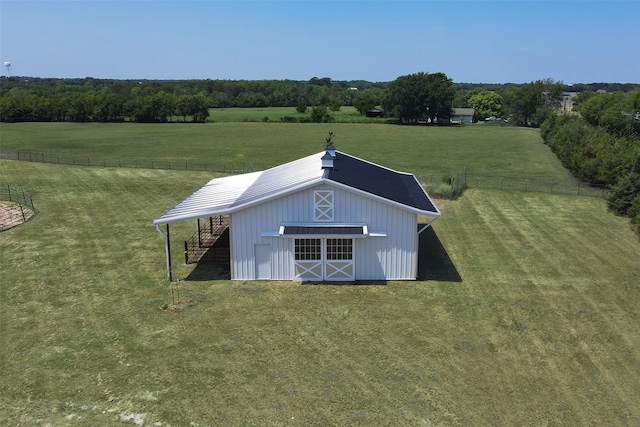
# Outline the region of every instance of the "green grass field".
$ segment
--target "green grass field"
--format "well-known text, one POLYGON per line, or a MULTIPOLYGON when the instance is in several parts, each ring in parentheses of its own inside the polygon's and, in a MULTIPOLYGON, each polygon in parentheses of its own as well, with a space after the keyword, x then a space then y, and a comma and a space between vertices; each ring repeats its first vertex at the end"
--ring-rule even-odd
POLYGON ((548 148, 540 143, 539 131, 531 129, 477 125, 459 127, 423 127, 368 124, 335 123, 329 124, 244 123, 233 122, 198 124, 97 124, 35 123, 2 124, 2 149, 44 152, 49 155, 74 156, 81 162, 89 158, 94 159, 93 164, 102 164, 102 159, 131 159, 182 162, 232 163, 238 154, 242 154, 249 169, 258 170, 278 165, 323 150, 328 132, 333 131, 336 148, 351 154, 395 169, 414 173, 424 182, 441 179, 443 175, 466 171, 473 176, 498 176, 509 178, 555 179, 559 181, 567 181, 572 179, 548 148))
MULTIPOLYGON (((257 108, 213 108, 209 109, 210 115, 207 121, 216 123, 223 122, 281 122, 286 117, 294 118, 298 120, 309 116, 309 108, 306 113, 298 113, 295 107, 271 107, 257 108)), ((364 117, 352 106, 342 106, 339 112, 331 113, 336 123, 386 123, 386 119, 377 119, 364 117)))
MULTIPOLYGON (((458 201, 437 201, 443 215, 423 242, 419 281, 367 286, 315 286, 284 282, 232 282, 224 280, 186 280, 179 283, 180 298, 196 300, 200 305, 172 315, 158 309, 172 299, 170 284, 165 279, 163 241, 151 221, 207 181, 214 174, 202 172, 69 166, 0 160, 0 184, 16 184, 29 192, 40 212, 32 221, 0 234, 0 425, 293 425, 417 425, 421 426, 540 425, 640 425, 640 243, 624 219, 609 214, 602 199, 531 192, 470 189, 458 201)), ((226 141, 221 155, 240 153, 276 164, 322 149, 328 126, 309 125, 213 123, 200 126, 62 125, 59 133, 53 124, 2 125, 2 148, 81 151, 83 155, 207 156, 219 151, 204 151, 210 134, 226 141)), ((534 131, 506 128, 419 129, 389 126, 340 125, 334 128, 338 148, 364 158, 423 175, 481 165, 486 173, 565 174, 534 131), (385 146, 385 134, 396 148, 385 146)), ((172 227, 174 253, 180 254, 180 240, 193 232, 193 223, 172 227)), ((184 266, 176 255, 177 273, 185 278, 195 266, 184 266)))

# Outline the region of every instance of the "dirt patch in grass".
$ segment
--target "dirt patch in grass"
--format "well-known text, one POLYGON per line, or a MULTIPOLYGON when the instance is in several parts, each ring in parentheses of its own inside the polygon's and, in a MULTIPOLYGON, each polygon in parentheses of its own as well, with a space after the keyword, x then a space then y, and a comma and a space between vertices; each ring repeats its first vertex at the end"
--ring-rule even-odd
POLYGON ((0 232, 9 229, 26 222, 34 216, 35 212, 30 209, 21 206, 17 203, 6 201, 0 201, 0 232))
POLYGON ((174 313, 181 312, 190 308, 194 307, 198 305, 198 303, 192 300, 181 300, 170 303, 168 303, 160 307, 161 311, 169 313, 174 313))

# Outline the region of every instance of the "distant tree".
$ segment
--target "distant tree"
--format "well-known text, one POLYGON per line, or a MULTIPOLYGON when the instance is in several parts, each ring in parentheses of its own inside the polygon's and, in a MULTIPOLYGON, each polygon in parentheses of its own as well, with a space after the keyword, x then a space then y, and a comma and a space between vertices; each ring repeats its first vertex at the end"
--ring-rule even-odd
POLYGON ((298 98, 296 106, 296 111, 299 113, 305 113, 307 109, 308 103, 306 96, 300 95, 298 98))
POLYGON ((164 91, 160 91, 154 95, 152 95, 150 100, 152 107, 153 111, 154 121, 163 122, 167 122, 170 117, 172 116, 175 109, 176 98, 173 94, 169 94, 164 91))
POLYGON ((203 123, 206 121, 209 116, 209 111, 208 98, 202 93, 192 96, 191 105, 192 108, 191 113, 194 122, 203 123))
POLYGON ((103 92, 96 96, 94 114, 94 120, 104 122, 110 122, 123 121, 124 119, 125 103, 125 98, 119 95, 112 93, 107 93, 103 92))
POLYGON ((23 115, 21 109, 21 103, 16 94, 11 92, 6 92, 8 93, 4 93, 0 99, 0 120, 4 122, 14 122, 21 121, 23 115))
MULTIPOLYGON (((456 88, 456 91, 453 103, 453 106, 457 108, 472 108, 469 104, 469 99, 476 94, 484 90, 479 88, 469 89, 464 89, 456 88)), ((454 89, 456 86, 454 83, 454 89)))
POLYGON ((318 105, 320 106, 315 106, 311 108, 310 117, 312 122, 321 123, 327 123, 332 122, 336 119, 329 113, 327 106, 318 105))
POLYGON ((417 74, 401 76, 390 84, 388 92, 388 97, 385 101, 385 108, 392 115, 397 117, 401 122, 416 123, 418 119, 427 117, 428 104, 427 106, 426 77, 426 73, 419 73, 417 74))
POLYGON ((331 79, 327 77, 321 78, 314 77, 309 80, 308 84, 313 85, 330 87, 332 85, 332 81, 331 79))
POLYGON ((314 106, 321 105, 328 105, 330 101, 333 92, 331 87, 322 85, 315 85, 309 84, 304 87, 304 95, 308 102, 308 105, 314 106))
POLYGON ((208 104, 208 98, 203 93, 195 95, 182 95, 177 98, 176 105, 176 114, 183 117, 183 121, 187 121, 187 116, 191 116, 193 122, 205 122, 209 115, 208 104))
POLYGON ((371 91, 367 90, 368 91, 359 91, 355 96, 353 100, 353 106, 357 109, 360 114, 365 115, 367 111, 368 111, 379 105, 378 101, 375 96, 371 91))
POLYGON ((329 110, 333 112, 334 113, 340 110, 343 104, 342 99, 338 96, 334 96, 330 101, 329 105, 328 106, 329 110))
MULTIPOLYGON (((608 109, 621 103, 625 94, 618 92, 615 93, 610 93, 594 94, 575 107, 575 109, 591 126, 598 126, 602 116, 608 109)), ((619 114, 621 108, 617 108, 619 114)))
POLYGON ((406 123, 416 123, 418 119, 429 117, 433 122, 436 118, 440 121, 448 119, 451 114, 451 107, 455 94, 451 79, 447 78, 444 73, 435 73, 431 74, 420 72, 415 74, 400 76, 394 81, 390 83, 386 100, 384 104, 387 111, 406 123))
POLYGON ((212 108, 225 108, 230 107, 233 105, 232 101, 228 95, 224 92, 220 91, 215 91, 217 92, 212 92, 209 96, 209 101, 212 108))
POLYGON ((496 117, 500 117, 504 114, 503 97, 495 92, 491 91, 483 90, 471 96, 468 100, 467 105, 475 110, 475 117, 479 120, 483 120, 488 117, 494 116, 496 117))
POLYGON ((433 73, 428 75, 428 81, 427 90, 429 95, 428 98, 428 112, 431 120, 437 119, 439 123, 448 123, 452 113, 452 106, 455 95, 455 90, 453 87, 452 80, 443 73, 439 72, 440 73, 433 73))
POLYGON ((77 92, 71 99, 69 111, 70 120, 76 122, 88 122, 93 118, 95 98, 91 93, 83 92, 77 92))
POLYGON ((625 93, 620 92, 596 94, 590 97, 575 108, 587 122, 593 126, 601 126, 607 129, 607 131, 620 135, 625 134, 629 135, 638 134, 640 131, 640 88, 631 92, 625 93))
POLYGON ((595 92, 589 90, 585 90, 580 92, 579 91, 578 95, 573 98, 572 99, 573 108, 575 109, 581 104, 596 94, 595 92))
POLYGON ((517 87, 512 87, 506 90, 504 96, 506 103, 514 116, 518 124, 526 126, 539 126, 541 123, 532 122, 532 118, 538 108, 545 108, 557 109, 561 104, 563 90, 563 86, 561 82, 555 82, 551 79, 546 79, 533 82, 517 87))
POLYGON ((176 101, 176 115, 183 117, 183 121, 186 122, 188 114, 190 115, 191 108, 190 104, 190 100, 191 96, 187 95, 180 95, 176 101))

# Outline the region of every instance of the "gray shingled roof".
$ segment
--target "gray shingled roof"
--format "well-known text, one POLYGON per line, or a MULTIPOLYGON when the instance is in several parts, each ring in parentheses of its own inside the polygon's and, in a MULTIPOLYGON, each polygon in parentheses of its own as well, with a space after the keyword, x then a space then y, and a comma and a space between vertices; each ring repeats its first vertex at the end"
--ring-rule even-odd
POLYGON ((439 212, 413 174, 398 172, 337 151, 333 169, 328 171, 328 179, 398 203, 406 206, 433 213, 439 212))

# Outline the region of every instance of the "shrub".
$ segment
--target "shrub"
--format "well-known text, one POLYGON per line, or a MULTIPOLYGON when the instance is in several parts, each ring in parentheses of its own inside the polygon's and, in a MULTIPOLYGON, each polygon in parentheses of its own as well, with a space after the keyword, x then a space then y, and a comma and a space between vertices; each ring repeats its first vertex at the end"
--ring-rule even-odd
POLYGON ((634 220, 640 213, 640 201, 637 200, 640 198, 640 174, 635 172, 631 172, 620 177, 610 193, 608 194, 607 199, 609 209, 619 215, 626 215, 631 216, 634 220))
POLYGON ((310 117, 312 122, 319 123, 329 123, 335 120, 333 116, 329 112, 327 106, 318 105, 320 106, 314 106, 311 110, 310 117))
POLYGON ((640 235, 640 193, 637 194, 630 207, 628 211, 628 215, 630 216, 631 220, 631 227, 636 233, 640 235))

